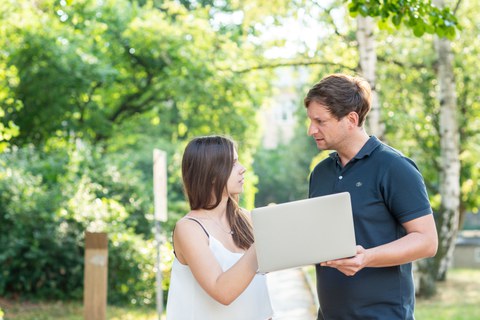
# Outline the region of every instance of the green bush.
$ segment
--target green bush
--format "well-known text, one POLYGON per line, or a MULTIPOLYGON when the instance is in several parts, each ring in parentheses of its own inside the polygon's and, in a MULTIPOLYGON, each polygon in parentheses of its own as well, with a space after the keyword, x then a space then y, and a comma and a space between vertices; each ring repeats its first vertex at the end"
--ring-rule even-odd
POLYGON ((144 306, 155 302, 155 249, 152 231, 151 210, 151 189, 148 193, 143 173, 135 169, 135 165, 120 167, 112 159, 91 148, 73 145, 50 146, 42 150, 31 147, 11 150, 0 154, 0 257, 0 295, 48 299, 81 299, 83 290, 84 231, 108 232, 109 238, 109 282, 108 295, 109 303, 132 303, 144 306))
POLYGON ((69 229, 62 230, 62 221, 55 216, 57 194, 55 190, 51 190, 42 185, 42 176, 34 175, 23 168, 8 167, 0 169, 0 247, 4 248, 0 253, 0 265, 2 265, 2 276, 0 280, 0 295, 27 293, 52 298, 60 298, 65 296, 74 297, 78 296, 80 281, 76 275, 81 269, 81 257, 79 248, 69 229))
POLYGON ((109 288, 109 302, 113 304, 123 304, 128 303, 138 305, 147 305, 155 303, 155 275, 154 271, 155 257, 155 244, 153 240, 146 241, 137 235, 125 233, 121 234, 110 234, 109 257, 109 265, 110 265, 108 278, 109 288))

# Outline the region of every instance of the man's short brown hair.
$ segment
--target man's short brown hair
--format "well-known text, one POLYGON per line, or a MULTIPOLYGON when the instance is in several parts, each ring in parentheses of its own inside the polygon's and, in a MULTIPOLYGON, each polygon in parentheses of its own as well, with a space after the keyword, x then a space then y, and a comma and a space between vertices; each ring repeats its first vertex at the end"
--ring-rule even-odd
POLYGON ((325 77, 311 88, 304 100, 305 107, 308 108, 309 104, 313 101, 323 105, 338 121, 351 112, 356 112, 359 117, 359 121, 358 126, 363 126, 366 116, 370 110, 371 106, 371 89, 369 83, 364 79, 360 77, 356 77, 343 74, 332 74, 325 77))

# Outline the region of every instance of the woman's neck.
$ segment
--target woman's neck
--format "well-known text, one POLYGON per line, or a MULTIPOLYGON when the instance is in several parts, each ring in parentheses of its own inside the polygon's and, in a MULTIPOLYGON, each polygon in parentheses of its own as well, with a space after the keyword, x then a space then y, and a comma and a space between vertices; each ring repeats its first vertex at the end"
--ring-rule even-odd
POLYGON ((204 209, 200 210, 207 214, 212 218, 218 219, 220 221, 226 218, 226 211, 227 207, 228 197, 223 197, 221 201, 217 207, 208 210, 204 209))

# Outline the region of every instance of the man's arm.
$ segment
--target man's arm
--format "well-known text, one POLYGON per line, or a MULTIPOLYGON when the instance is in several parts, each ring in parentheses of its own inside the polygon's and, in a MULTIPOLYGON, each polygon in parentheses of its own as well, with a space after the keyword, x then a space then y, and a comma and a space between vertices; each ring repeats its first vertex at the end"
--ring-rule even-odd
POLYGON ((432 213, 404 223, 402 224, 407 233, 404 237, 389 243, 379 246, 367 249, 357 245, 357 253, 355 257, 324 262, 320 265, 336 268, 346 275, 352 276, 365 267, 385 267, 399 265, 411 262, 422 258, 431 257, 436 254, 438 245, 438 237, 434 219, 432 213))

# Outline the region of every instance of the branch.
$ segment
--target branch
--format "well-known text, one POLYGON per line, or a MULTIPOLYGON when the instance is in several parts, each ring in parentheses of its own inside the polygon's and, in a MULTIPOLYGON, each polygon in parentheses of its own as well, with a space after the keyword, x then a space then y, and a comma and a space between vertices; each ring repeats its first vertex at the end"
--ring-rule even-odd
MULTIPOLYGON (((346 66, 348 65, 326 61, 310 60, 298 60, 296 61, 290 61, 267 63, 236 70, 229 69, 236 73, 245 73, 250 72, 255 70, 268 69, 272 69, 280 67, 299 66, 319 65, 334 66, 343 68, 354 72, 358 71, 356 67, 346 66)), ((413 68, 417 69, 427 67, 423 64, 406 64, 402 62, 396 60, 388 59, 382 56, 377 56, 378 61, 379 61, 391 64, 394 64, 402 68, 413 68)), ((219 70, 224 71, 228 69, 219 68, 219 70)))
POLYGON ((83 103, 79 100, 81 99, 76 99, 76 104, 80 111, 80 117, 79 122, 82 123, 84 122, 85 111, 87 106, 92 100, 93 94, 94 96, 95 91, 103 85, 102 81, 98 82, 97 82, 92 86, 91 86, 87 96, 87 100, 83 103))
MULTIPOLYGON (((242 69, 236 70, 232 70, 233 72, 238 73, 245 73, 250 72, 255 70, 268 69, 272 69, 280 67, 302 66, 315 65, 321 65, 341 67, 345 69, 353 71, 357 71, 356 69, 346 65, 342 64, 325 61, 306 60, 308 61, 291 61, 272 63, 266 64, 262 64, 242 69)), ((224 68, 220 70, 225 70, 224 68)))
POLYGON ((391 64, 394 64, 402 68, 409 69, 417 69, 424 68, 427 66, 424 64, 409 64, 407 65, 404 63, 396 60, 388 59, 382 56, 377 56, 377 60, 383 62, 391 64))
POLYGON ((457 11, 459 8, 462 0, 458 0, 453 11, 453 15, 456 16, 457 11))
POLYGON ((338 4, 334 3, 332 3, 329 7, 325 7, 321 6, 318 2, 314 1, 314 5, 315 5, 326 13, 326 18, 328 23, 329 21, 330 25, 332 25, 334 29, 334 33, 341 38, 347 42, 352 40, 348 38, 348 36, 341 34, 336 25, 335 20, 331 15, 331 11, 335 9, 338 9, 338 4))
POLYGON ((145 107, 141 105, 143 104, 138 105, 138 102, 147 91, 148 87, 144 87, 146 88, 141 88, 145 91, 138 91, 127 96, 125 98, 118 108, 108 119, 112 124, 118 120, 142 111, 145 107))
MULTIPOLYGON (((126 96, 124 100, 120 105, 116 111, 110 116, 108 120, 113 123, 118 119, 124 114, 131 115, 143 108, 140 106, 135 106, 135 101, 139 99, 147 92, 151 85, 153 80, 153 75, 150 71, 149 65, 143 59, 137 55, 131 53, 129 44, 123 44, 124 48, 127 55, 138 65, 142 68, 146 74, 146 81, 144 84, 140 84, 137 91, 126 96)), ((122 40, 120 36, 118 36, 120 43, 122 40)))

